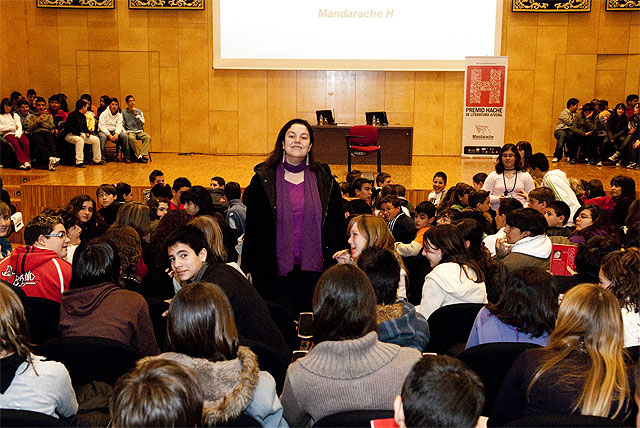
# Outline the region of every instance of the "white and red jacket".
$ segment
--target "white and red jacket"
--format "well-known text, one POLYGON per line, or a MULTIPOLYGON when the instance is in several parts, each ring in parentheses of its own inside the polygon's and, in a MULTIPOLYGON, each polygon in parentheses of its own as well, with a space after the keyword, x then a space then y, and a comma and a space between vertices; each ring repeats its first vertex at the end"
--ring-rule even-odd
POLYGON ((68 262, 58 257, 57 253, 51 250, 30 246, 16 247, 11 254, 0 261, 0 278, 13 286, 21 288, 28 297, 41 297, 61 303, 62 293, 68 289, 71 277, 72 267, 68 262))

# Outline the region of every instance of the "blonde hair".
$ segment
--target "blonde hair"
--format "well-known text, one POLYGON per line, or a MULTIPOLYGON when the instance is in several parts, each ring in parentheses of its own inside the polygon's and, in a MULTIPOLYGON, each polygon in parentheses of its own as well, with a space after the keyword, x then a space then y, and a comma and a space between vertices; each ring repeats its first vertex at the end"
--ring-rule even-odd
POLYGON ((353 217, 350 221, 347 230, 349 233, 355 224, 366 241, 366 247, 375 247, 391 251, 396 257, 402 270, 406 271, 402 258, 395 250, 395 240, 387 224, 383 218, 368 214, 364 214, 353 217))
POLYGON ((576 197, 580 198, 582 196, 586 193, 584 187, 582 183, 579 179, 571 177, 572 178, 568 178, 569 183, 571 188, 576 195, 576 197))
POLYGON ((17 354, 29 364, 31 364, 31 358, 29 338, 30 334, 29 329, 29 325, 26 319, 24 308, 19 298, 14 291, 10 289, 10 286, 0 285, 0 351, 5 351, 9 354, 17 354))
POLYGON ((623 324, 620 307, 616 298, 612 293, 594 284, 579 284, 566 293, 559 308, 555 329, 551 334, 548 344, 544 349, 545 353, 542 366, 536 372, 527 390, 527 396, 537 380, 552 368, 559 371, 559 383, 570 384, 578 380, 584 379, 584 386, 574 404, 572 411, 580 410, 580 414, 604 417, 609 417, 613 400, 619 401, 613 417, 617 417, 623 409, 626 399, 630 397, 626 368, 623 355, 623 324), (590 362, 586 370, 571 358, 576 352, 587 354, 590 362))
POLYGON ((217 221, 214 217, 207 215, 202 215, 189 220, 188 225, 193 225, 204 233, 209 248, 213 253, 213 254, 219 261, 224 263, 227 259, 227 254, 223 242, 223 235, 220 227, 217 221))
POLYGON ((389 250, 394 251, 395 240, 389 229, 386 222, 380 217, 368 214, 364 214, 352 218, 348 226, 348 232, 350 232, 354 224, 357 225, 359 231, 365 238, 367 243, 366 247, 376 247, 389 250))

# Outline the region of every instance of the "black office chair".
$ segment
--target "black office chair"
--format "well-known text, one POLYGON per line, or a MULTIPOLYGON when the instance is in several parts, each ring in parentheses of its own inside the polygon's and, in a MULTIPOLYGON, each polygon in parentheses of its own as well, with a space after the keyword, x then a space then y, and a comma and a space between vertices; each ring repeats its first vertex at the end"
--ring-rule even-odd
POLYGON ((463 350, 478 312, 485 305, 481 303, 463 303, 444 306, 432 313, 428 320, 430 331, 430 338, 425 352, 434 352, 440 355, 441 354, 456 356, 463 350))
POLYGON ((327 416, 322 418, 313 425, 313 427, 339 427, 362 428, 370 428, 370 420, 393 418, 394 414, 393 410, 354 410, 352 411, 347 411, 327 416))
POLYGON ((351 157, 355 155, 367 155, 370 153, 377 152, 377 172, 381 173, 381 149, 378 140, 378 134, 376 126, 360 125, 359 126, 350 127, 349 135, 346 136, 346 145, 348 153, 348 172, 351 172, 351 157))
POLYGON ((475 346, 465 350, 457 356, 458 358, 479 375, 485 386, 485 401, 483 415, 489 416, 499 390, 507 373, 515 361, 521 353, 528 349, 540 347, 538 345, 529 343, 497 342, 499 343, 489 343, 475 346))
POLYGON ((63 421, 52 416, 37 412, 25 410, 5 409, 0 409, 0 426, 5 427, 23 427, 27 428, 32 427, 40 427, 44 428, 51 427, 61 427, 70 426, 63 421))
POLYGON ((269 310, 271 316, 275 324, 282 334, 289 349, 291 351, 299 349, 300 341, 297 334, 296 323, 293 317, 286 308, 282 305, 272 301, 266 300, 265 302, 269 310))
POLYGON ((31 337, 31 342, 35 345, 39 345, 49 340, 60 336, 58 328, 60 317, 60 303, 48 299, 36 297, 26 297, 25 302, 25 316, 30 325, 31 337))
POLYGON ((110 339, 95 337, 77 336, 79 337, 63 337, 50 340, 36 348, 35 354, 43 356, 51 360, 63 363, 69 372, 74 388, 87 384, 93 381, 101 381, 113 385, 120 376, 134 368, 138 357, 135 351, 130 347, 120 342, 110 339))
POLYGON ((510 422, 504 426, 509 427, 628 427, 631 426, 619 421, 603 417, 580 415, 541 415, 526 417, 510 422))
POLYGON ((257 356, 260 370, 268 371, 273 377, 276 383, 276 390, 278 394, 281 394, 287 370, 287 365, 282 360, 276 351, 268 345, 254 340, 240 338, 240 345, 249 347, 257 356))

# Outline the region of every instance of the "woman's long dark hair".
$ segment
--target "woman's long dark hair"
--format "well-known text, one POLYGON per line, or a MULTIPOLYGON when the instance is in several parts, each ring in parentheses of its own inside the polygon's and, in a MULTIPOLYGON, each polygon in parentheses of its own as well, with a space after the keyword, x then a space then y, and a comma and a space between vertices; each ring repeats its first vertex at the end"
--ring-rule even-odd
POLYGON ((281 129, 279 132, 274 148, 265 161, 265 165, 269 167, 276 167, 282 160, 284 151, 283 146, 286 133, 293 124, 300 124, 306 127, 310 137, 310 146, 308 154, 309 158, 309 163, 313 170, 314 160, 314 136, 312 127, 305 119, 297 118, 288 121, 281 129))
POLYGON ((534 337, 539 337, 554 330, 558 308, 558 294, 551 274, 539 268, 532 267, 514 270, 506 279, 502 294, 496 304, 488 304, 487 309, 501 321, 506 324, 517 328, 519 332, 529 334, 534 337))
POLYGON ((521 166, 522 170, 527 171, 529 167, 529 161, 533 153, 532 151, 532 147, 530 142, 523 140, 524 141, 520 141, 515 145, 518 150, 522 149, 523 150, 525 155, 523 159, 521 159, 521 166))
POLYGON ((515 155, 516 161, 515 159, 514 169, 522 171, 522 163, 520 154, 515 145, 511 143, 508 143, 501 147, 495 167, 496 172, 500 174, 504 173, 505 169, 502 159, 502 154, 507 151, 512 151, 515 155))
POLYGON ((102 231, 99 226, 98 219, 98 214, 96 208, 96 202, 88 195, 77 195, 71 199, 66 208, 69 213, 75 217, 77 217, 78 212, 81 210, 84 203, 90 201, 92 204, 93 210, 91 218, 86 223, 80 222, 78 223, 82 230, 80 239, 85 240, 90 239, 100 235, 102 231))
POLYGON ((604 230, 607 235, 619 239, 618 232, 610 223, 605 212, 597 205, 593 204, 587 204, 580 207, 576 212, 573 219, 574 223, 581 213, 585 210, 589 210, 592 217, 592 224, 584 229, 574 231, 573 235, 581 235, 587 240, 594 236, 602 235, 600 231, 604 230))
POLYGON ((464 239, 460 231, 456 226, 448 224, 434 226, 427 230, 424 235, 424 246, 431 245, 442 252, 442 257, 440 263, 454 262, 460 265, 468 278, 472 280, 465 266, 475 272, 476 276, 475 283, 483 282, 485 278, 484 272, 477 260, 471 257, 465 245, 464 239))

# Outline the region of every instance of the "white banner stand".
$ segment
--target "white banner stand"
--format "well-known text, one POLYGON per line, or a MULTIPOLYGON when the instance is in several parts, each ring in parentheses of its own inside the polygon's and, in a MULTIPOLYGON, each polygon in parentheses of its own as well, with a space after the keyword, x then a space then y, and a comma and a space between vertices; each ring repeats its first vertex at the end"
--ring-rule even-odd
POLYGON ((466 57, 465 74, 464 109, 462 139, 462 157, 495 157, 504 143, 508 57, 504 56, 488 57, 466 57))

